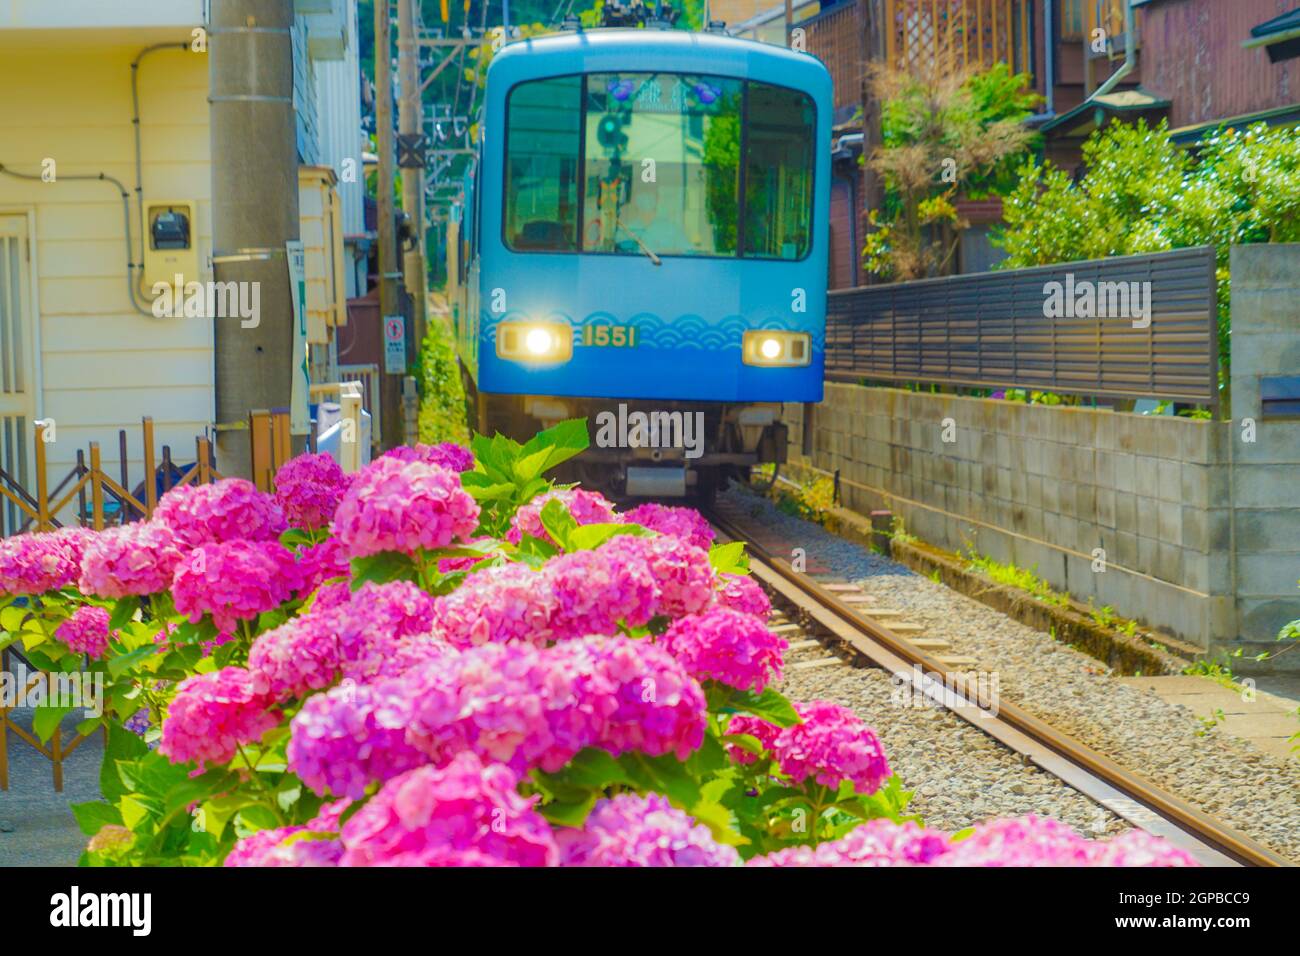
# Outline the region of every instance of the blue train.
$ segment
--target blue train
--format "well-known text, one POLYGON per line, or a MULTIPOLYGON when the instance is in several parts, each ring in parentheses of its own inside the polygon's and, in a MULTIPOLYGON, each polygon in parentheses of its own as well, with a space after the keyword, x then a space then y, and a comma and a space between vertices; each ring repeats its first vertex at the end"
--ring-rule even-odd
POLYGON ((759 463, 783 460, 786 442, 780 403, 822 400, 829 225, 831 78, 813 56, 719 34, 656 29, 597 29, 516 42, 498 51, 487 74, 484 128, 449 234, 449 290, 458 350, 482 430, 522 438, 565 417, 588 417, 594 445, 579 461, 577 479, 621 496, 710 495, 725 481, 759 463))

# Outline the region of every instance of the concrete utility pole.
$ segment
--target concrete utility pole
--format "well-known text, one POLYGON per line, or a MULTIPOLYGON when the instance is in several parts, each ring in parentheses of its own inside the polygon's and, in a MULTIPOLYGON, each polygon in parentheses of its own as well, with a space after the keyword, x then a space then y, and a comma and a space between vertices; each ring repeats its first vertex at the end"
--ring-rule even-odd
MULTIPOLYGON (((415 248, 405 254, 403 265, 406 288, 413 298, 413 341, 418 354, 427 330, 426 307, 426 288, 427 268, 425 252, 424 203, 424 169, 402 168, 402 208, 409 218, 417 240, 415 248)), ((398 0, 398 43, 401 96, 399 104, 399 131, 404 135, 416 135, 422 131, 422 89, 420 78, 418 41, 415 32, 415 0, 398 0)))
MULTIPOLYGON (((217 439, 217 469, 224 475, 250 475, 248 413, 254 409, 288 408, 292 400, 293 310, 285 242, 299 238, 298 173, 293 100, 292 0, 212 0, 209 35, 213 269, 215 282, 254 283, 259 293, 260 314, 256 326, 244 327, 239 318, 214 318, 217 439)), ((303 437, 295 438, 295 451, 302 449, 303 437)))
MULTIPOLYGON (((381 354, 383 347, 382 335, 386 317, 399 313, 397 257, 394 211, 395 165, 391 55, 390 0, 376 0, 374 7, 375 29, 376 116, 378 157, 377 213, 378 217, 378 252, 381 354)), ((394 374, 381 369, 380 384, 382 446, 386 449, 402 444, 403 434, 401 384, 405 372, 394 374)))

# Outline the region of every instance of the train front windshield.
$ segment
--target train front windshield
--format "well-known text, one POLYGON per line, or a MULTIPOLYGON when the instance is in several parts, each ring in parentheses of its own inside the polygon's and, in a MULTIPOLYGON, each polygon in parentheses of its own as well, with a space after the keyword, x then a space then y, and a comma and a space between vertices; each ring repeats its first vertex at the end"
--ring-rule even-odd
POLYGON ((816 111, 808 95, 782 87, 715 76, 641 72, 585 74, 522 83, 511 90, 507 105, 506 172, 503 237, 507 247, 520 252, 577 252, 621 255, 735 257, 798 260, 810 253, 816 111))

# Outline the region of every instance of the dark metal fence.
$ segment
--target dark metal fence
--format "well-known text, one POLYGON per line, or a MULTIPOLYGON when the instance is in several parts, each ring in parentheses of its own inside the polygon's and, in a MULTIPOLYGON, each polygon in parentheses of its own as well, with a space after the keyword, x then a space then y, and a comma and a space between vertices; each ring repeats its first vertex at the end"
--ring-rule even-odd
POLYGON ((835 291, 829 295, 826 344, 827 380, 911 382, 994 388, 1013 387, 1114 398, 1152 398, 1218 406, 1215 250, 1208 246, 1155 254, 1121 257, 835 291))

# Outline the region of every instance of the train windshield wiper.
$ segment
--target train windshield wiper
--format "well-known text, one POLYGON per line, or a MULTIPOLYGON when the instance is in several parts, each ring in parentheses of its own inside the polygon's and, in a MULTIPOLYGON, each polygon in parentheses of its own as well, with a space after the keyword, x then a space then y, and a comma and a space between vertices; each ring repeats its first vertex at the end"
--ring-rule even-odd
POLYGON ((643 242, 641 238, 623 224, 620 217, 615 215, 616 228, 620 228, 633 239, 644 254, 651 260, 654 265, 659 266, 662 264, 660 257, 655 253, 643 242))

